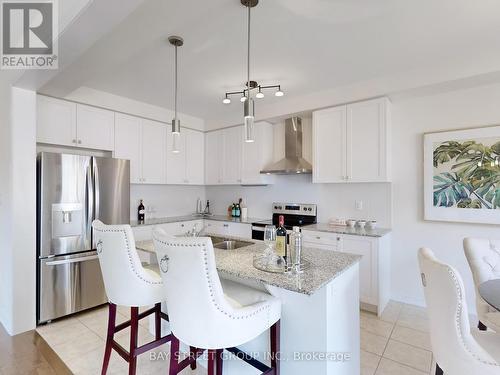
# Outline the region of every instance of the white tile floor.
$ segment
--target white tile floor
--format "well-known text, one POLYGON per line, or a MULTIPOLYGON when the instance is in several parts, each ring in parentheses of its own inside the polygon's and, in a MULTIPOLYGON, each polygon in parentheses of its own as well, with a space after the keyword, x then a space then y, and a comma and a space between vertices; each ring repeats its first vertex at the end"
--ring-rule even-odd
MULTIPOLYGON (((361 312, 361 375, 426 375, 434 373, 426 313, 424 309, 391 301, 380 318, 371 313, 361 312)), ((107 308, 101 308, 37 328, 38 332, 48 343, 75 374, 99 374, 101 368, 107 324, 107 308)), ((165 374, 168 366, 166 360, 152 361, 147 353, 139 357, 137 374, 165 374)), ((108 374, 122 374, 127 372, 127 364, 114 352, 109 367, 108 374)), ((153 339, 147 328, 148 320, 144 319, 141 323, 139 338, 140 345, 153 339)), ((117 341, 125 347, 128 346, 128 330, 119 333, 117 341)), ((129 311, 119 307, 117 319, 118 323, 127 320, 129 311)), ((206 374, 199 365, 196 373, 187 368, 185 374, 206 374)), ((167 344, 155 350, 167 353, 170 345, 167 344)))

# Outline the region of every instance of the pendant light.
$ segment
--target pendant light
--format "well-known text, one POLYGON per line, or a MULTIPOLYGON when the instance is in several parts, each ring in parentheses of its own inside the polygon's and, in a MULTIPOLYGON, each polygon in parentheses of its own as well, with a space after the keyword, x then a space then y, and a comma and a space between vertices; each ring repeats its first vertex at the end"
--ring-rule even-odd
POLYGON ((175 48, 175 83, 174 88, 175 86, 174 97, 175 97, 174 102, 174 117, 172 121, 172 125, 173 145, 172 152, 177 153, 179 152, 179 144, 178 146, 180 135, 180 121, 177 114, 178 85, 178 70, 177 66, 178 61, 177 52, 178 47, 183 46, 183 39, 178 36, 169 36, 168 40, 175 48))
POLYGON ((254 101, 251 97, 250 92, 251 92, 250 69, 250 47, 251 25, 251 8, 258 4, 258 0, 241 0, 241 3, 247 7, 248 11, 247 38, 247 87, 246 94, 247 100, 244 101, 244 132, 245 142, 254 142, 254 131, 255 109, 254 101))

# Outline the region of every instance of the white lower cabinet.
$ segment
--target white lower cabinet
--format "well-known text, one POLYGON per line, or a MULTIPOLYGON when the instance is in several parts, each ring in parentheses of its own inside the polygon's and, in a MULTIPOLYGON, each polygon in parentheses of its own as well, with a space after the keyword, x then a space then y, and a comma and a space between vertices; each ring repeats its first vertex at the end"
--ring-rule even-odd
POLYGON ((362 256, 360 263, 360 300, 362 308, 377 313, 379 316, 383 311, 389 300, 390 288, 390 234, 380 237, 374 237, 351 235, 344 235, 303 229, 303 246, 313 248, 343 252, 362 256))
POLYGON ((225 236, 233 236, 247 239, 251 239, 252 235, 251 224, 236 223, 223 221, 209 220, 205 220, 205 232, 218 235, 225 236))
POLYGON ((152 225, 146 225, 134 227, 132 228, 136 241, 151 240, 153 232, 157 227, 170 235, 182 235, 192 230, 195 226, 197 231, 203 230, 205 232, 212 234, 224 236, 233 236, 247 239, 251 239, 251 224, 236 223, 216 220, 208 220, 196 219, 198 220, 193 220, 152 225))
POLYGON ((170 235, 183 235, 192 230, 196 226, 197 232, 203 228, 203 220, 193 220, 191 221, 187 221, 177 222, 162 224, 155 225, 153 230, 157 228, 161 229, 170 235))

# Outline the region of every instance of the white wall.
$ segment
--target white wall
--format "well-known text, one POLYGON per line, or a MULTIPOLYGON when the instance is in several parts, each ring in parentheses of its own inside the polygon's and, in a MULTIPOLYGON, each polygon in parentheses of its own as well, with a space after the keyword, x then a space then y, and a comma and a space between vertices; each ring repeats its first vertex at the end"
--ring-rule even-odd
POLYGON ((2 118, 2 155, 0 166, 1 195, 0 210, 1 249, 0 253, 2 261, 0 266, 1 298, 2 309, 1 322, 10 334, 15 334, 35 328, 36 291, 36 214, 35 151, 36 97, 35 92, 16 88, 9 89, 11 94, 2 92, 3 99, 10 103, 10 109, 6 112, 10 114, 10 118, 6 119, 2 118))
POLYGON ((430 247, 440 259, 451 264, 458 269, 464 279, 470 309, 474 310, 472 277, 463 252, 462 239, 467 236, 500 238, 499 225, 459 224, 455 223, 427 222, 423 220, 423 133, 446 130, 467 128, 500 123, 500 84, 466 89, 435 95, 398 101, 393 102, 393 207, 394 205, 392 260, 392 298, 399 300, 423 305, 423 294, 416 259, 417 249, 422 246, 430 247))
POLYGON ((204 208, 205 202, 205 186, 199 186, 155 185, 137 185, 133 184, 131 187, 131 219, 137 220, 137 209, 140 199, 144 199, 144 203, 146 210, 151 206, 154 210, 154 217, 158 218, 163 217, 188 215, 196 212, 196 207, 197 199, 201 198, 204 208))
POLYGON ((10 203, 11 199, 11 171, 12 173, 10 153, 11 148, 10 135, 11 90, 9 82, 1 82, 0 89, 0 240, 0 259, 3 259, 0 263, 0 321, 5 326, 10 325, 11 317, 10 309, 11 291, 9 287, 10 283, 11 268, 9 262, 11 250, 11 223, 10 219, 11 207, 10 203))
POLYGON ((310 175, 291 175, 289 176, 276 176, 276 184, 265 186, 215 186, 207 187, 207 197, 210 201, 213 212, 217 214, 225 214, 230 203, 237 202, 240 197, 244 199, 248 207, 248 215, 253 218, 270 219, 272 214, 272 202, 314 203, 318 205, 318 221, 327 222, 333 217, 377 219, 382 227, 389 227, 391 219, 391 191, 390 184, 385 183, 363 184, 312 184, 310 175), (364 209, 360 211, 355 210, 355 202, 358 198, 363 200, 364 209))

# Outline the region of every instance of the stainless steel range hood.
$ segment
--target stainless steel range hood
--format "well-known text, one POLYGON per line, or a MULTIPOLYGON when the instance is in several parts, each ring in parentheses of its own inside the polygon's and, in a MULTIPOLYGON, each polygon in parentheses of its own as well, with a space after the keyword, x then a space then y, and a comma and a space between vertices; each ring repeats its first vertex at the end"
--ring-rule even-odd
POLYGON ((264 174, 308 174, 312 173, 312 165, 302 157, 302 119, 298 117, 293 117, 285 120, 285 158, 267 167, 259 173, 264 174))

